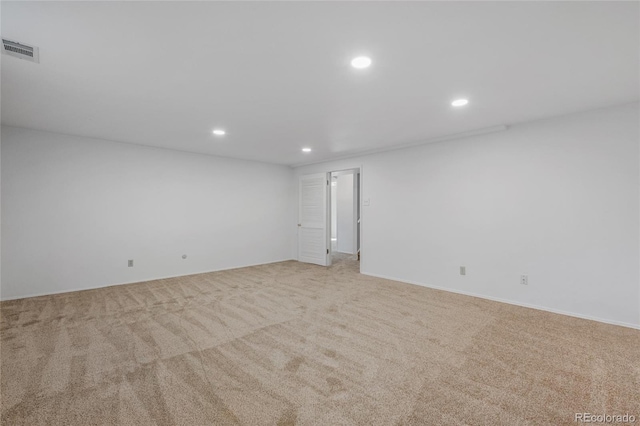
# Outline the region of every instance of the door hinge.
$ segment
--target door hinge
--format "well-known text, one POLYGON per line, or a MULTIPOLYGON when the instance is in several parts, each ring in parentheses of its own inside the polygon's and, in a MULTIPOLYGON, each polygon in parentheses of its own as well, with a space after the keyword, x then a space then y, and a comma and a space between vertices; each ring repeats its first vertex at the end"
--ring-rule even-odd
POLYGON ((327 179, 327 185, 329 185, 329 181, 327 179))
POLYGON ((329 249, 325 250, 327 251, 327 254, 329 254, 329 249))

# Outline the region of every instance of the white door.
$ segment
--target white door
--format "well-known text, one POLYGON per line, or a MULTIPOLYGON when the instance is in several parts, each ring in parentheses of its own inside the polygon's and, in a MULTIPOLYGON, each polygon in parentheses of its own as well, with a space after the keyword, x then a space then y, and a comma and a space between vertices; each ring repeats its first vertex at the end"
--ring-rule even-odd
POLYGON ((323 266, 329 265, 330 259, 328 248, 328 201, 328 184, 329 180, 327 172, 301 176, 299 183, 299 210, 298 233, 298 260, 302 262, 311 263, 323 266))

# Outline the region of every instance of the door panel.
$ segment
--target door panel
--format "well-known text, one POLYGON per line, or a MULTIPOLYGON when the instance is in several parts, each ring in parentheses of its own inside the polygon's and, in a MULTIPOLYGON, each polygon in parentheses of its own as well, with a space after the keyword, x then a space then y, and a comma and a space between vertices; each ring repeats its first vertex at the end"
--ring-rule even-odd
POLYGON ((305 175, 300 177, 299 186, 299 211, 298 234, 298 260, 302 262, 311 263, 323 266, 328 266, 327 244, 328 242, 327 210, 328 206, 327 199, 327 187, 328 177, 326 173, 318 173, 320 174, 305 175))

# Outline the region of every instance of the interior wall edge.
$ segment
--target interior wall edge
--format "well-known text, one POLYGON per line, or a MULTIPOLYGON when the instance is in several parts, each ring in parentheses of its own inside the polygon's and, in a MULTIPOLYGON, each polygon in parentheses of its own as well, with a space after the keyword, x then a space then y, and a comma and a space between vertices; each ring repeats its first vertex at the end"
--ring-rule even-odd
POLYGON ((4 298, 0 298, 0 302, 42 297, 63 294, 95 290, 125 285, 129 285, 142 284, 158 280, 187 277, 190 276, 218 272, 229 271, 237 269, 266 265, 297 260, 292 258, 288 258, 284 259, 263 263, 257 263, 218 269, 213 270, 209 270, 179 275, 172 275, 156 277, 139 281, 131 281, 108 284, 89 288, 80 288, 42 293, 32 294, 24 296, 19 296, 4 298))
POLYGON ((638 324, 628 323, 612 319, 598 317, 572 312, 557 309, 500 298, 451 288, 432 285, 412 280, 409 280, 361 271, 361 274, 373 277, 378 278, 415 285, 428 288, 482 299, 536 310, 588 320, 594 321, 606 324, 620 326, 640 330, 640 320, 638 324))

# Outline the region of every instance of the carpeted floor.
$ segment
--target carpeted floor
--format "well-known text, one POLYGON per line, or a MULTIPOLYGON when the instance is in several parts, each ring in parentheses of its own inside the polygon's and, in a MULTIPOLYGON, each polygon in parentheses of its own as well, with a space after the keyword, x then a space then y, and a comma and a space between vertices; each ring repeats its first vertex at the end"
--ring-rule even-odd
POLYGON ((640 423, 640 331, 633 330, 360 275, 353 261, 343 258, 327 269, 294 261, 1 303, 1 380, 3 425, 294 425, 431 425, 475 425, 574 424, 574 413, 634 414, 640 423))

